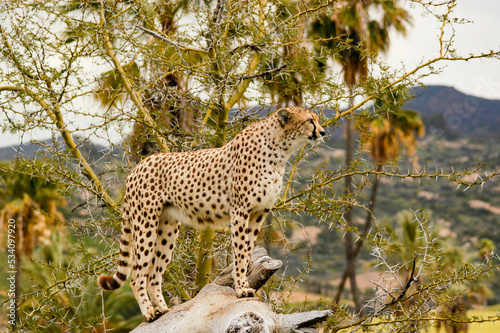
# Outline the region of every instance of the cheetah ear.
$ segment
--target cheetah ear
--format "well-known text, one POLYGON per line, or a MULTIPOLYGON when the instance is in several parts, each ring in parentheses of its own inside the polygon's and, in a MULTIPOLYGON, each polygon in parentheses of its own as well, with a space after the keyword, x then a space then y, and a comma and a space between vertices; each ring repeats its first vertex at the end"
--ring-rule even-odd
POLYGON ((284 108, 277 111, 277 116, 281 126, 284 127, 289 122, 291 117, 291 113, 286 109, 285 110, 284 108))

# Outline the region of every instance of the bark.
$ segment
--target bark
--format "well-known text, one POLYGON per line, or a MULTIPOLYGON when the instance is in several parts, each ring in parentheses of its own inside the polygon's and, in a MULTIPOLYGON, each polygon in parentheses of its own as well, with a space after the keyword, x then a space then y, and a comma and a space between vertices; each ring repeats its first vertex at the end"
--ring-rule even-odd
MULTIPOLYGON (((169 312, 152 323, 143 323, 131 332, 134 333, 153 333, 185 332, 194 333, 208 332, 219 333, 254 332, 285 333, 290 332, 303 333, 318 332, 315 327, 319 323, 325 320, 331 315, 331 311, 314 311, 290 314, 278 314, 273 312, 269 306, 258 297, 246 298, 237 298, 232 285, 232 266, 228 266, 214 282, 205 286, 196 297, 187 302, 175 307, 169 312)), ((281 267, 281 261, 270 258, 264 248, 257 248, 253 251, 248 273, 249 286, 257 290, 281 267)))
MULTIPOLYGON (((351 289, 351 295, 357 312, 361 309, 361 304, 359 298, 359 294, 356 282, 355 273, 355 258, 353 246, 353 234, 351 231, 347 231, 345 237, 346 268, 335 296, 335 300, 338 304, 345 286, 345 281, 349 278, 351 289)), ((346 127, 346 161, 345 159, 346 168, 349 168, 353 160, 354 146, 354 119, 352 114, 347 116, 346 127)), ((347 176, 345 179, 345 189, 347 195, 354 191, 353 180, 352 176, 347 176)), ((344 215, 346 222, 346 227, 348 228, 352 227, 352 207, 348 206, 344 215)), ((351 96, 349 102, 350 106, 354 105, 353 89, 351 89, 351 96)))
MULTIPOLYGON (((375 174, 375 178, 373 182, 372 191, 369 203, 367 215, 365 221, 363 233, 357 242, 355 248, 353 249, 351 254, 353 258, 353 262, 357 257, 362 247, 364 239, 366 238, 370 229, 372 219, 373 211, 375 207, 377 193, 380 182, 379 176, 375 174)), ((341 294, 345 286, 345 283, 348 277, 350 277, 350 273, 349 269, 352 269, 346 265, 346 267, 341 278, 335 299, 338 304, 339 299, 340 301, 341 294)), ((378 165, 376 169, 377 173, 382 170, 382 165, 378 165)))
POLYGON ((197 273, 195 279, 195 283, 197 291, 201 291, 204 286, 208 284, 210 271, 211 269, 212 257, 210 253, 212 249, 213 240, 215 231, 213 228, 207 227, 201 231, 200 236, 200 246, 197 257, 197 273))
MULTIPOLYGON (((266 249, 259 247, 252 252, 251 261, 248 268, 247 277, 250 287, 258 291, 272 275, 281 267, 282 263, 280 260, 275 260, 268 256, 266 249)), ((233 279, 232 272, 234 264, 231 264, 215 279, 214 284, 225 286, 233 287, 233 279)))

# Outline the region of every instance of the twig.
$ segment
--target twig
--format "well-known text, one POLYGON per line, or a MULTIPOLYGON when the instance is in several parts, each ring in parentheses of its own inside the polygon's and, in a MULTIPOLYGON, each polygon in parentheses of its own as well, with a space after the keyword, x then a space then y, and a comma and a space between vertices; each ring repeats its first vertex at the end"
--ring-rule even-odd
POLYGON ((141 30, 154 37, 160 39, 169 43, 173 45, 179 49, 183 51, 191 51, 200 52, 205 54, 209 53, 206 51, 201 49, 185 46, 174 41, 166 37, 158 32, 147 29, 137 24, 134 26, 141 30))
POLYGON ((390 306, 395 303, 401 301, 410 287, 413 282, 416 282, 416 278, 414 276, 416 266, 416 262, 418 255, 419 254, 415 254, 413 261, 412 271, 411 272, 407 282, 405 286, 402 290, 400 294, 397 299, 388 304, 388 306, 390 306))
POLYGON ((276 68, 271 69, 267 71, 250 75, 245 75, 237 76, 237 79, 243 80, 250 79, 267 75, 268 74, 276 72, 281 70, 287 67, 287 64, 284 64, 276 68))

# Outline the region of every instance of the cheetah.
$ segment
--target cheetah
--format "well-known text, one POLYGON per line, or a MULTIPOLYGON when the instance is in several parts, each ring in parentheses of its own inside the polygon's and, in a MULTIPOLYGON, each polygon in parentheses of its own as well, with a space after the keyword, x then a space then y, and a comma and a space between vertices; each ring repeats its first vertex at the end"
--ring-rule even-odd
POLYGON ((224 227, 230 224, 232 248, 234 285, 237 297, 253 297, 255 292, 248 284, 246 273, 253 247, 262 223, 277 199, 281 190, 286 163, 292 154, 307 143, 314 144, 321 142, 325 133, 316 114, 309 110, 297 107, 281 108, 261 121, 248 126, 223 147, 190 152, 154 154, 140 162, 127 177, 124 197, 119 259, 117 272, 111 276, 101 275, 98 279, 99 286, 105 290, 113 290, 123 286, 132 269, 131 287, 146 321, 153 321, 169 310, 162 294, 162 276, 168 264, 172 259, 172 253, 178 236, 181 221, 195 227, 224 227))

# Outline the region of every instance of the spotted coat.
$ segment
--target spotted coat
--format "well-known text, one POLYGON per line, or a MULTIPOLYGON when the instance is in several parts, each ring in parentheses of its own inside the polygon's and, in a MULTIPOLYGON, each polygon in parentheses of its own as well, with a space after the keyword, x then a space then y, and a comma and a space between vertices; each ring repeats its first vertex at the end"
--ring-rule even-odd
POLYGON ((294 107, 278 110, 267 118, 246 128, 224 147, 191 152, 155 154, 145 159, 135 167, 127 178, 123 207, 120 254, 117 272, 112 276, 99 276, 98 283, 104 290, 113 290, 122 286, 132 270, 131 286, 146 321, 152 321, 168 311, 161 289, 162 277, 167 265, 172 259, 172 253, 179 233, 180 221, 196 227, 223 227, 230 224, 233 248, 235 292, 238 297, 249 297, 254 295, 254 290, 248 287, 246 272, 252 250, 263 221, 273 206, 281 190, 285 165, 292 153, 307 143, 314 144, 321 141, 325 133, 316 114, 306 109, 294 107))

